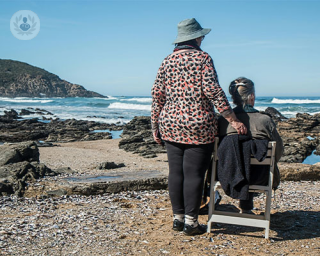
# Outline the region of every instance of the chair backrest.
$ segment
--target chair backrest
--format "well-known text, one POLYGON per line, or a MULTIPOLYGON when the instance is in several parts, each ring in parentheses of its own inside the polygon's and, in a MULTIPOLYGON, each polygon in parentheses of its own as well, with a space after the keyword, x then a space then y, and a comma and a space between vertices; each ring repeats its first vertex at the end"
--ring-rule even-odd
POLYGON ((253 156, 251 156, 251 164, 254 165, 274 165, 275 158, 274 160, 275 154, 276 141, 272 141, 268 143, 268 149, 267 156, 264 160, 260 162, 253 156))
MULTIPOLYGON (((259 162, 252 154, 251 157, 250 164, 253 165, 266 165, 270 166, 270 172, 268 186, 272 187, 274 170, 275 164, 275 156, 276 142, 274 141, 270 141, 268 144, 268 149, 266 158, 263 161, 259 162)), ((216 138, 214 146, 213 161, 218 161, 218 152, 219 138, 216 138)), ((216 164, 213 164, 214 167, 213 170, 214 175, 216 175, 216 164)))

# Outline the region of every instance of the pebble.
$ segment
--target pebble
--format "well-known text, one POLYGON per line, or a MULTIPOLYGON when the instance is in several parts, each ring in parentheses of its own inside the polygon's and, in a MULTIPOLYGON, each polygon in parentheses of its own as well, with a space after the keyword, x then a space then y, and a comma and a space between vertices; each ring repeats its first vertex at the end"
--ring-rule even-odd
MULTIPOLYGON (((169 199, 168 191, 162 190, 136 192, 128 191, 116 194, 111 194, 84 196, 75 195, 50 198, 20 198, 13 196, 6 196, 0 197, 0 255, 47 255, 49 251, 51 255, 60 255, 63 248, 63 255, 125 255, 129 251, 134 255, 144 255, 148 250, 152 255, 170 254, 173 245, 160 245, 149 248, 156 243, 158 229, 162 230, 163 226, 171 225, 170 202, 160 206, 160 203, 169 199), (163 223, 154 226, 154 233, 146 232, 147 225, 161 218, 163 223)), ((310 207, 314 209, 314 203, 319 206, 319 192, 309 192, 304 189, 296 190, 297 182, 284 182, 276 194, 276 202, 271 203, 273 210, 280 206, 281 211, 294 211, 298 208, 302 211, 310 207)), ((188 238, 179 232, 174 234, 174 239, 180 239, 186 247, 192 245, 200 240, 210 250, 244 250, 243 245, 236 244, 240 236, 231 236, 221 232, 211 237, 207 235, 188 238)), ((299 219, 296 226, 300 231, 308 226, 303 220, 299 219)), ((253 245, 257 251, 262 249, 263 244, 268 243, 260 240, 253 245)), ((316 221, 317 214, 309 214, 308 218, 312 222, 316 221)), ((314 189, 320 188, 320 181, 311 183, 314 189)), ((305 243, 304 248, 316 248, 319 244, 309 245, 305 243)), ((310 182, 299 182, 308 189, 310 182)), ((273 247, 277 242, 273 239, 269 239, 273 247)), ((263 202, 263 196, 259 196, 257 200, 263 202)), ((163 234, 173 235, 171 231, 163 234)), ((182 252, 187 254, 187 250, 182 252)))

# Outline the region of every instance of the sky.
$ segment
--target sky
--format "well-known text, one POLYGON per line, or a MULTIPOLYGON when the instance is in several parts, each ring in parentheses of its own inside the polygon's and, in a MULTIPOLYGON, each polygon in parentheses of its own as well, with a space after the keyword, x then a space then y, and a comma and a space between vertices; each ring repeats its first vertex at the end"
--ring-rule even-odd
POLYGON ((173 43, 177 35, 177 24, 182 20, 195 17, 202 27, 212 29, 203 42, 201 48, 213 58, 221 86, 228 96, 228 85, 234 79, 242 75, 255 82, 256 96, 320 96, 320 0, 284 1, 263 0, 239 1, 220 0, 176 1, 163 0, 125 1, 83 1, 72 0, 66 1, 28 1, 0 0, 0 58, 21 61, 44 69, 59 76, 60 78, 83 86, 87 89, 106 95, 117 96, 149 96, 158 69, 163 59, 173 51, 173 43), (13 36, 10 30, 10 19, 18 10, 31 10, 37 14, 41 23, 40 33, 33 40, 19 40, 13 36))

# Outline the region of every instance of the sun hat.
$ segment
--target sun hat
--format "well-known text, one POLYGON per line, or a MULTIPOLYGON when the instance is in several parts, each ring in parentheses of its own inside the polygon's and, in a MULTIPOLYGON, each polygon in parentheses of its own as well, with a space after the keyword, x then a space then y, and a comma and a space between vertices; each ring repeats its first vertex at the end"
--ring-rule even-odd
POLYGON ((187 19, 182 21, 178 23, 178 34, 176 40, 172 43, 175 44, 191 40, 203 36, 207 34, 212 30, 207 28, 202 28, 200 24, 197 22, 195 18, 190 18, 192 19, 187 19))

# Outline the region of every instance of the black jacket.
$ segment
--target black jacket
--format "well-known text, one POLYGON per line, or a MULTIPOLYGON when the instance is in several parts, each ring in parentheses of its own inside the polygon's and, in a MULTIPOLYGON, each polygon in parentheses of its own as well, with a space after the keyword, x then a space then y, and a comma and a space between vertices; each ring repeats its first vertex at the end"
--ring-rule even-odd
POLYGON ((253 140, 250 136, 236 135, 231 135, 229 136, 225 136, 221 142, 218 149, 218 166, 217 175, 223 189, 227 195, 235 199, 248 200, 249 198, 249 184, 255 184, 259 183, 264 186, 268 179, 268 170, 262 166, 259 166, 259 170, 252 171, 250 165, 251 153, 259 161, 263 161, 267 155, 268 145, 268 140, 253 140), (260 181, 256 182, 258 178, 260 181))

